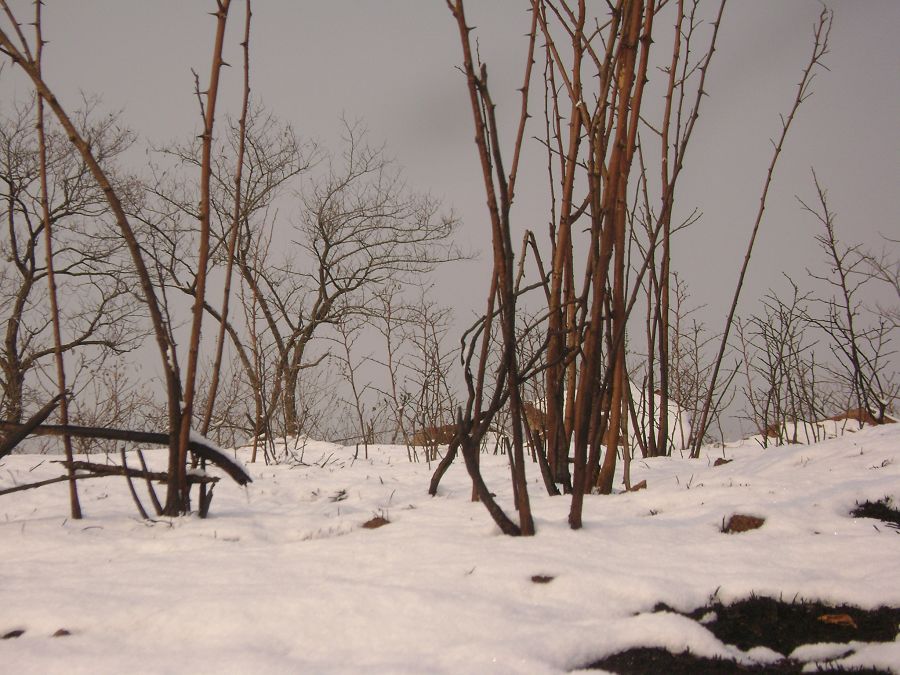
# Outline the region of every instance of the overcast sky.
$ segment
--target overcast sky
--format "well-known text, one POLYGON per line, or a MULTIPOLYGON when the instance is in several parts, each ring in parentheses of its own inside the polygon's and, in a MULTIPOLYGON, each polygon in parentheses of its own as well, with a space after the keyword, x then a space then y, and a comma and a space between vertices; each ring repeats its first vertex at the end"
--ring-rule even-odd
MULTIPOLYGON (((255 2, 251 43, 253 94, 303 135, 337 148, 340 115, 364 120, 374 140, 383 142, 403 166, 412 185, 442 198, 463 220, 462 243, 488 251, 488 231, 464 78, 454 69, 461 59, 455 24, 442 0, 264 0, 255 2)), ((789 270, 801 280, 821 256, 810 248, 816 223, 801 211, 793 195, 812 198, 811 166, 828 188, 842 236, 877 248, 880 234, 899 235, 897 195, 900 178, 900 41, 900 3, 895 0, 843 0, 829 3, 835 13, 828 72, 821 72, 814 85, 815 95, 801 109, 776 177, 746 295, 748 303, 789 270)), ((682 212, 697 206, 704 214, 702 221, 681 237, 673 266, 690 282, 697 302, 708 303, 710 324, 720 325, 753 221, 771 152, 770 138, 780 132, 779 112, 787 112, 811 50, 812 29, 822 5, 815 0, 733 0, 727 7, 702 113, 679 196, 682 212)), ((123 110, 125 119, 143 138, 158 142, 190 135, 198 122, 191 67, 207 78, 214 22, 208 14, 213 2, 174 0, 48 0, 45 10, 45 74, 65 104, 75 107, 79 90, 102 94, 105 106, 123 110)), ((528 17, 522 0, 469 0, 467 10, 489 68, 500 117, 511 129, 517 120, 517 98, 528 17)), ((464 313, 482 307, 487 266, 473 261, 442 274, 437 292, 464 313)), ((529 183, 521 182, 515 221, 539 232, 546 232, 546 212, 529 208, 529 183)), ((238 113, 240 72, 227 72, 219 109, 238 113)), ((243 3, 235 2, 226 59, 238 66, 243 3)), ((2 96, 26 93, 26 86, 7 67, 3 73, 2 96)), ((12 2, 22 17, 31 17, 30 2, 12 2)), ((536 147, 530 158, 543 168, 545 159, 536 147)))

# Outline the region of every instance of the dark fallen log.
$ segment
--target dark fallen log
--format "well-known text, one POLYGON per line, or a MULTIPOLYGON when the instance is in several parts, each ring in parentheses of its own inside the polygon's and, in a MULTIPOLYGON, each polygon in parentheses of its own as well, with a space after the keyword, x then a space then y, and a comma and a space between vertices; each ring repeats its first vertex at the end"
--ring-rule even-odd
MULTIPOLYGON (((156 445, 168 445, 170 439, 168 434, 99 427, 87 427, 72 425, 57 425, 39 424, 28 429, 25 435, 48 436, 59 436, 68 435, 81 438, 93 438, 156 445)), ((188 448, 199 457, 205 459, 221 469, 240 485, 245 485, 252 482, 252 478, 242 464, 225 453, 200 435, 192 432, 188 448)), ((26 425, 0 420, 0 430, 8 435, 21 434, 26 425)))
POLYGON ((17 428, 2 428, 5 433, 0 444, 0 459, 7 455, 23 440, 29 435, 33 433, 36 428, 45 421, 57 406, 65 394, 59 394, 52 399, 33 416, 23 424, 9 425, 17 428))

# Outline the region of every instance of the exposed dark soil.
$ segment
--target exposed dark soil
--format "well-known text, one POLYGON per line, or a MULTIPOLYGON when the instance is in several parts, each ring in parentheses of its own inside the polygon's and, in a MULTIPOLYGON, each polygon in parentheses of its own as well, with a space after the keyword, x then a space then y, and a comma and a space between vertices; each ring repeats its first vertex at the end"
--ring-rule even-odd
MULTIPOLYGON (((743 673, 764 673, 772 675, 788 674, 792 675, 802 673, 804 664, 786 659, 778 663, 747 666, 725 659, 711 659, 695 655, 689 652, 674 654, 660 648, 636 648, 624 652, 620 652, 588 666, 588 668, 602 669, 621 675, 728 675, 743 673)), ((824 673, 852 673, 868 675, 891 675, 885 671, 870 669, 850 669, 834 666, 825 668, 824 673)))
MULTIPOLYGON (((695 655, 689 652, 674 654, 664 649, 639 647, 612 655, 590 665, 589 668, 601 669, 620 674, 666 673, 668 675, 693 675, 699 673, 710 675, 730 675, 734 673, 764 672, 758 669, 745 666, 729 660, 721 659, 711 659, 695 655)), ((766 672, 776 673, 797 671, 770 670, 766 672)))
POLYGON ((846 605, 832 606, 818 602, 789 602, 763 597, 752 597, 727 606, 718 603, 696 610, 687 616, 698 620, 712 612, 716 619, 703 623, 719 640, 746 650, 756 646, 764 646, 786 655, 801 645, 820 642, 844 643, 853 640, 868 642, 891 642, 897 637, 900 608, 881 607, 875 610, 865 610, 846 605))
POLYGON ((866 501, 861 504, 858 501, 856 508, 852 511, 850 515, 857 518, 870 518, 880 520, 886 523, 889 527, 900 528, 900 510, 893 507, 890 499, 886 498, 875 502, 866 501))
MULTIPOLYGON (((847 643, 851 641, 870 642, 892 642, 897 637, 900 620, 900 608, 882 607, 875 610, 866 610, 846 605, 833 606, 817 602, 790 602, 762 597, 752 597, 727 606, 717 601, 685 615, 703 623, 718 639, 746 651, 754 647, 763 646, 785 655, 802 645, 822 642, 847 643)), ((599 668, 623 675, 650 673, 667 673, 675 675, 682 673, 800 673, 804 664, 787 658, 775 664, 748 666, 724 659, 709 659, 689 653, 673 654, 660 648, 637 648, 612 655, 592 664, 588 668, 599 668)), ((844 669, 825 663, 820 665, 827 672, 881 673, 886 671, 844 669)), ((658 605, 655 611, 675 611, 663 605, 658 605)), ((853 648, 848 645, 845 656, 853 652, 853 648)))

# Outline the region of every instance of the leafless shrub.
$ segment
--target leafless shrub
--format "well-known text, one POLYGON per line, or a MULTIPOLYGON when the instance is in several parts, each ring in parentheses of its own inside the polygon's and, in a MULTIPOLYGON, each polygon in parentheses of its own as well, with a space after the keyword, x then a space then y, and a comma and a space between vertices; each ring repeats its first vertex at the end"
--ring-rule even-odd
MULTIPOLYGON (((109 357, 132 350, 142 338, 130 289, 119 273, 123 246, 110 232, 110 212, 102 192, 92 180, 88 166, 70 151, 69 143, 62 130, 48 122, 45 136, 48 212, 45 220, 41 203, 40 155, 35 120, 35 100, 14 106, 0 121, 0 214, 6 226, 0 241, 0 314, 4 326, 0 351, 0 418, 18 422, 29 407, 46 399, 40 373, 51 363, 54 352, 51 316, 46 290, 47 276, 45 230, 52 226, 54 278, 60 313, 62 353, 79 360, 71 386, 79 387, 77 373, 93 372, 109 357)), ((118 116, 101 114, 94 101, 87 101, 75 117, 109 168, 132 144, 133 134, 122 127, 118 116)))
POLYGON ((808 312, 809 319, 829 338, 829 347, 837 362, 830 370, 832 376, 840 386, 848 392, 852 406, 866 411, 877 423, 881 423, 900 391, 900 383, 892 366, 893 351, 891 341, 896 325, 891 316, 868 311, 860 296, 867 285, 876 280, 892 282, 888 269, 863 252, 860 245, 845 245, 837 236, 834 213, 829 208, 826 192, 813 172, 817 203, 812 207, 801 200, 802 207, 818 220, 824 231, 815 237, 825 256, 829 274, 809 274, 831 289, 831 297, 815 302, 818 311, 808 312))

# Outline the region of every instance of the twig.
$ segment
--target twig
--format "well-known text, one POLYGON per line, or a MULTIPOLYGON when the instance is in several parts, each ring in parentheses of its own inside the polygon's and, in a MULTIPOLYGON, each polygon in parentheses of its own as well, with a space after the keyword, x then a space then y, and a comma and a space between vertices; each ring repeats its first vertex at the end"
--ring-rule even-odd
MULTIPOLYGON (((149 519, 148 515, 141 502, 137 494, 133 484, 132 478, 128 471, 125 449, 124 446, 120 446, 120 454, 122 462, 122 466, 131 495, 141 517, 145 520, 149 519)), ((68 462, 71 471, 75 471, 71 467, 72 463, 68 462)))
MULTIPOLYGON (((147 488, 152 502, 157 515, 162 515, 163 510, 149 476, 145 476, 147 488)), ((142 469, 145 474, 149 473, 147 465, 142 452, 139 448, 137 452, 142 469)))

